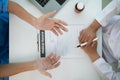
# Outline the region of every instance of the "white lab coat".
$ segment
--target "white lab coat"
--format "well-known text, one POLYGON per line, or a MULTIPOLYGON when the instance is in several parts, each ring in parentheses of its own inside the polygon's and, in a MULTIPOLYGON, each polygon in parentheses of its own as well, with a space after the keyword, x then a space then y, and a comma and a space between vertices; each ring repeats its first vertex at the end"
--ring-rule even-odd
MULTIPOLYGON (((120 13, 120 0, 115 0, 111 1, 107 7, 103 9, 96 18, 97 21, 102 25, 103 37, 103 52, 105 56, 106 62, 102 57, 98 59, 93 63, 95 67, 95 68, 100 75, 102 79, 103 80, 120 80, 120 72, 116 72, 113 70, 111 65, 110 65, 111 63, 120 61, 120 14, 119 16, 115 16, 120 13)), ((120 64, 120 62, 118 65, 119 68, 120 64)))

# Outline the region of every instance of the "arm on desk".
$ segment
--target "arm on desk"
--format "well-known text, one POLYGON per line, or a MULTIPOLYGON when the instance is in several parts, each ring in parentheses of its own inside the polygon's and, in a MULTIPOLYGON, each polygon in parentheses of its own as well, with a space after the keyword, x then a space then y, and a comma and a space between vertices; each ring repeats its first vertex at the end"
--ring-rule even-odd
POLYGON ((96 62, 95 60, 93 64, 95 68, 95 69, 98 73, 102 79, 103 80, 120 80, 120 72, 115 72, 110 64, 109 64, 102 58, 97 59, 96 62))
POLYGON ((22 7, 18 4, 12 1, 9 1, 8 9, 9 11, 10 12, 14 14, 20 18, 27 22, 33 26, 37 29, 42 30, 49 30, 53 32, 54 34, 59 35, 57 34, 62 34, 62 31, 60 30, 67 31, 68 31, 66 27, 64 27, 68 24, 67 23, 58 19, 52 18, 49 17, 53 16, 56 12, 57 11, 50 12, 41 16, 40 18, 37 18, 32 15, 29 13, 22 7))
POLYGON ((47 72, 47 70, 53 69, 59 66, 60 65, 59 58, 60 60, 60 56, 58 56, 55 54, 50 54, 48 57, 39 59, 39 60, 28 62, 16 63, 12 63, 8 64, 0 65, 0 79, 2 77, 6 77, 14 75, 19 73, 22 72, 34 70, 39 70, 41 74, 46 75, 44 76, 52 77, 51 74, 47 72))
POLYGON ((0 77, 6 77, 14 75, 18 73, 26 71, 35 70, 36 68, 33 64, 32 62, 25 62, 23 63, 14 63, 6 64, 2 65, 1 63, 0 68, 0 77))
POLYGON ((101 78, 101 80, 120 80, 120 72, 116 72, 113 70, 111 65, 106 62, 103 58, 100 58, 98 54, 96 49, 97 47, 97 43, 92 47, 89 43, 87 46, 83 47, 81 47, 87 54, 90 58, 92 61, 95 68, 95 69, 98 73, 101 78))
POLYGON ((99 28, 100 26, 105 27, 108 23, 110 19, 111 18, 115 15, 120 13, 120 1, 118 0, 113 0, 100 12, 99 13, 96 18, 89 27, 81 31, 80 34, 80 36, 81 34, 80 39, 81 44, 82 42, 86 42, 91 43, 92 41, 96 36, 96 32, 99 28))
POLYGON ((92 61, 93 62, 99 58, 99 56, 97 52, 97 41, 94 41, 94 44, 95 45, 91 46, 93 43, 92 41, 92 43, 82 47, 81 48, 85 51, 92 61))

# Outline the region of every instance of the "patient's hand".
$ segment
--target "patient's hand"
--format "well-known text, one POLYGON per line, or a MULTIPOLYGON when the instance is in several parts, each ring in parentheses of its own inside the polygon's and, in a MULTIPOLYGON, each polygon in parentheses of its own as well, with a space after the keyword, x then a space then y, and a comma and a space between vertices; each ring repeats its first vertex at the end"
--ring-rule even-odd
POLYGON ((91 43, 86 46, 81 47, 87 54, 93 62, 97 59, 99 58, 99 56, 97 52, 97 41, 95 41, 93 46, 90 46, 94 43, 91 43))
POLYGON ((83 29, 80 33, 79 40, 80 43, 88 42, 88 44, 92 43, 92 40, 96 37, 96 33, 100 26, 100 25, 95 19, 92 24, 87 28, 83 29))
POLYGON ((94 31, 89 27, 84 29, 80 32, 79 42, 82 43, 86 42, 91 43, 92 41, 96 36, 96 32, 94 31))

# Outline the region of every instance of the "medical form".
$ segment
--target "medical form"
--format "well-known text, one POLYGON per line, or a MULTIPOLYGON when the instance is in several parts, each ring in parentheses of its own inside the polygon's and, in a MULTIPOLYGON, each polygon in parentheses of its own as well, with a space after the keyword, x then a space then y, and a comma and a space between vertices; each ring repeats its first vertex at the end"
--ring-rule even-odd
POLYGON ((46 41, 46 53, 47 55, 51 53, 52 52, 64 57, 78 57, 80 55, 81 51, 84 52, 79 48, 75 48, 75 46, 79 44, 78 38, 81 30, 83 29, 85 25, 83 24, 71 24, 73 25, 68 25, 67 27, 69 31, 67 32, 63 32, 63 35, 57 36, 55 36, 52 32, 46 31, 46 37, 45 35, 46 41))

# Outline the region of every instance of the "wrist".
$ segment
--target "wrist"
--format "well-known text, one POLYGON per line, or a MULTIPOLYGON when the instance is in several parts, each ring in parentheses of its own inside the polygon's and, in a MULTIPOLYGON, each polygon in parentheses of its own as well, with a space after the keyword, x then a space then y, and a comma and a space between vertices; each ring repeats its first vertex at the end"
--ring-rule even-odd
POLYGON ((97 20, 94 20, 92 24, 91 24, 89 28, 94 32, 95 32, 99 29, 101 25, 99 24, 97 20))
POLYGON ((33 25, 36 29, 40 30, 44 30, 42 28, 42 25, 40 24, 42 24, 39 18, 33 18, 32 21, 32 27, 33 25))
POLYGON ((28 64, 31 69, 32 70, 36 70, 37 68, 35 64, 35 61, 30 61, 32 62, 28 62, 28 64))
POLYGON ((38 18, 34 17, 30 20, 31 25, 35 27, 36 29, 37 27, 37 19, 38 18))
POLYGON ((101 56, 99 56, 97 52, 96 52, 90 57, 93 63, 95 61, 101 56))

